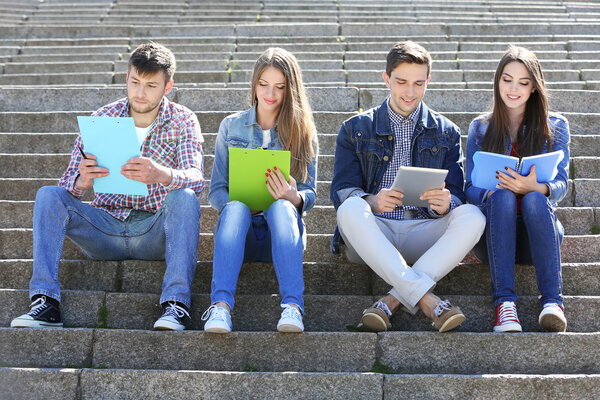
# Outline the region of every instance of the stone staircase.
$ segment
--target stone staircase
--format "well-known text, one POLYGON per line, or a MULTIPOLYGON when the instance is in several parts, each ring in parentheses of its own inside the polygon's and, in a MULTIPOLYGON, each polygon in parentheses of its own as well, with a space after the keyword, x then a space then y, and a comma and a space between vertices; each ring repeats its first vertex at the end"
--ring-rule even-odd
POLYGON ((55 184, 66 166, 77 131, 76 115, 85 115, 123 95, 128 52, 148 37, 172 47, 177 58, 176 90, 168 97, 196 111, 204 133, 205 169, 209 180, 219 122, 231 112, 247 108, 251 70, 256 57, 268 46, 279 45, 295 53, 301 63, 319 133, 320 148, 316 206, 305 219, 309 235, 304 265, 306 314, 304 335, 277 334, 275 326, 279 314, 276 278, 270 263, 245 264, 240 277, 232 335, 207 335, 201 329, 200 315, 209 304, 213 244, 212 231, 218 216, 207 203, 208 187, 201 197, 202 212, 198 267, 193 287, 192 329, 179 333, 150 331, 160 309, 158 302, 165 263, 132 260, 104 262, 89 261, 67 239, 61 270, 64 321, 68 328, 61 330, 18 330, 0 327, 0 399, 166 399, 177 398, 446 399, 450 398, 575 399, 600 398, 600 132, 600 1, 404 1, 310 0, 300 1, 250 0, 147 2, 124 0, 0 0, 0 305, 0 326, 5 327, 29 305, 27 289, 32 267, 32 208, 38 187, 55 184), (516 267, 519 312, 526 334, 492 334, 493 314, 488 266, 469 257, 439 283, 436 292, 461 306, 468 319, 456 333, 436 334, 422 314, 412 317, 402 313, 393 318, 392 331, 378 334, 353 331, 363 309, 389 288, 365 266, 352 264, 328 252, 336 215, 329 199, 336 134, 342 122, 358 111, 380 104, 387 92, 381 78, 387 51, 396 40, 412 39, 426 46, 435 60, 426 103, 458 124, 465 135, 471 119, 491 106, 491 82, 496 65, 508 43, 519 43, 535 51, 541 59, 551 96, 551 108, 567 116, 571 129, 570 191, 557 211, 567 233, 561 250, 568 333, 541 333, 536 322, 540 304, 532 265, 516 267))

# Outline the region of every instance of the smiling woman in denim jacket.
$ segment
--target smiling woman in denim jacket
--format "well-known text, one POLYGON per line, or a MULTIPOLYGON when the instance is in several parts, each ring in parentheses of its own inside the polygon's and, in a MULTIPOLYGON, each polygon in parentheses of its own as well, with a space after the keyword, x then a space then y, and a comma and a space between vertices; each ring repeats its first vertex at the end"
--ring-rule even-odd
POLYGON ((316 195, 316 179, 317 135, 310 106, 305 93, 300 70, 296 58, 289 52, 280 48, 269 48, 257 60, 254 67, 251 84, 251 109, 228 116, 222 121, 218 133, 209 196, 210 205, 220 213, 214 234, 214 251, 211 305, 201 318, 207 321, 204 328, 207 333, 229 333, 232 328, 230 313, 234 307, 234 297, 239 273, 243 262, 263 261, 273 263, 279 284, 283 312, 276 328, 281 332, 302 332, 304 328, 302 320, 303 308, 303 251, 307 242, 302 215, 313 207, 316 195), (276 201, 264 213, 251 210, 244 204, 238 201, 229 201, 229 190, 228 151, 230 147, 274 149, 291 151, 290 177, 288 182, 276 167, 267 171, 265 184, 276 201))
POLYGON ((521 332, 522 328, 519 321, 516 308, 515 275, 515 263, 534 264, 541 297, 542 310, 539 316, 540 327, 544 330, 556 332, 565 331, 567 326, 563 305, 560 251, 564 230, 554 211, 558 202, 565 197, 567 190, 567 171, 569 159, 569 129, 567 120, 560 114, 548 112, 548 100, 543 76, 538 59, 534 53, 522 47, 510 47, 500 61, 494 77, 494 100, 492 112, 478 117, 470 125, 467 143, 467 169, 466 196, 468 201, 480 206, 487 219, 486 232, 473 250, 480 261, 489 261, 496 318, 493 332, 521 332), (564 151, 564 159, 559 163, 556 179, 539 183, 533 166, 528 176, 522 176, 510 169, 497 172, 499 182, 497 190, 487 190, 473 186, 471 180, 474 153, 480 150, 522 157, 560 150, 564 151))

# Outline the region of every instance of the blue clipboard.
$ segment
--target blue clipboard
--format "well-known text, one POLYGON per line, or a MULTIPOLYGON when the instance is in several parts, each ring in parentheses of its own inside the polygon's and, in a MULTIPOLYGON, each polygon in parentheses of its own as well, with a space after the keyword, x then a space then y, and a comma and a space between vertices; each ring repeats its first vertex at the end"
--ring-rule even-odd
POLYGON ((275 200, 268 190, 266 184, 267 179, 265 175, 268 169, 272 169, 276 166, 283 174, 287 181, 289 180, 290 162, 290 151, 237 148, 229 148, 229 201, 235 200, 240 201, 247 205, 252 210, 267 210, 275 200))
POLYGON ((147 184, 129 179, 120 173, 122 166, 130 159, 137 156, 141 156, 140 147, 137 137, 133 117, 100 117, 78 116, 77 118, 85 152, 95 155, 99 166, 109 169, 109 176, 94 179, 93 188, 96 193, 104 193, 145 196, 149 194, 147 184))

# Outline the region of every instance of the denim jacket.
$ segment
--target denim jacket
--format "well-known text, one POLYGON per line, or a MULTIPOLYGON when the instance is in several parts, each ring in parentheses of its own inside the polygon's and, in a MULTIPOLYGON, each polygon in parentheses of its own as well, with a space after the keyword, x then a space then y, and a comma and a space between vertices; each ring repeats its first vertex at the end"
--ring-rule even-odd
MULTIPOLYGON (((556 178, 549 182, 545 182, 549 189, 548 199, 554 207, 565 197, 568 189, 569 144, 570 140, 569 127, 567 119, 563 116, 557 113, 551 112, 549 115, 549 124, 552 135, 552 151, 562 150, 564 154, 562 161, 558 164, 558 172, 556 178)), ((469 129, 467 142, 466 179, 466 196, 468 202, 480 206, 484 204, 487 198, 488 190, 473 186, 471 180, 471 176, 473 169, 473 157, 474 153, 482 149, 482 144, 488 125, 488 120, 490 113, 478 117, 471 122, 469 129)), ((510 154, 512 145, 510 138, 507 137, 505 155, 510 154)), ((542 153, 549 152, 545 143, 542 153)))
MULTIPOLYGON (((229 193, 228 189, 229 179, 228 163, 229 147, 254 149, 262 147, 263 137, 262 130, 256 119, 256 111, 253 107, 248 110, 227 116, 220 125, 215 147, 215 157, 212 171, 209 195, 209 199, 211 206, 220 212, 229 201, 229 193)), ((316 195, 316 175, 317 163, 316 154, 308 168, 308 179, 305 183, 297 182, 297 190, 303 200, 302 213, 306 212, 314 206, 316 195)), ((271 131, 271 141, 268 146, 268 150, 284 150, 278 138, 277 125, 271 131)), ((317 151, 316 134, 314 134, 313 148, 317 151)))
MULTIPOLYGON (((362 196, 376 193, 383 176, 392 158, 394 146, 394 136, 388 118, 387 99, 379 106, 351 118, 344 122, 337 136, 333 178, 331 188, 330 196, 336 210, 350 196, 362 196)), ((431 110, 422 102, 422 111, 412 136, 411 151, 411 166, 444 169, 449 171, 445 181, 446 187, 451 193, 453 206, 457 206, 465 202, 464 185, 464 174, 462 164, 462 151, 460 145, 460 129, 446 118, 431 110)), ((339 254, 340 231, 336 228, 331 245, 332 253, 339 254)), ((425 212, 431 219, 441 216, 424 207, 425 212)))

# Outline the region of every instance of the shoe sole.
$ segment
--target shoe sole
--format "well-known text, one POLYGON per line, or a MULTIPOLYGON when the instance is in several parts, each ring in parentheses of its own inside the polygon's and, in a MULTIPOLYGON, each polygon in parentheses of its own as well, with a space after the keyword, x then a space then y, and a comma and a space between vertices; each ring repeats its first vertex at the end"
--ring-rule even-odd
POLYGON ((221 334, 230 333, 231 331, 225 328, 215 327, 211 328, 210 328, 203 330, 207 333, 221 334))
POLYGON ((32 320, 13 320, 11 323, 11 328, 32 328, 36 329, 37 328, 63 328, 63 323, 54 323, 44 322, 32 320))
POLYGON ((289 324, 283 324, 278 326, 277 325, 277 330, 282 333, 302 333, 303 329, 302 328, 295 325, 289 324))
POLYGON ((167 331, 182 331, 186 328, 184 326, 167 322, 163 322, 161 321, 160 323, 156 322, 153 326, 154 330, 167 331))
POLYGON ((546 331, 551 332, 566 332, 566 322, 561 319, 557 316, 552 314, 543 315, 539 322, 541 328, 546 331))
POLYGON ((466 317, 462 314, 456 314, 456 315, 449 317, 444 323, 438 330, 441 333, 449 331, 454 329, 461 325, 466 319, 466 317))
POLYGON ((388 329, 387 325, 384 319, 378 315, 374 313, 367 313, 362 316, 361 321, 363 325, 368 329, 372 331, 377 332, 387 331, 388 329))
POLYGON ((508 324, 501 326, 494 326, 493 331, 493 332, 498 333, 515 333, 522 332, 522 328, 520 324, 510 323, 512 324, 508 324))

